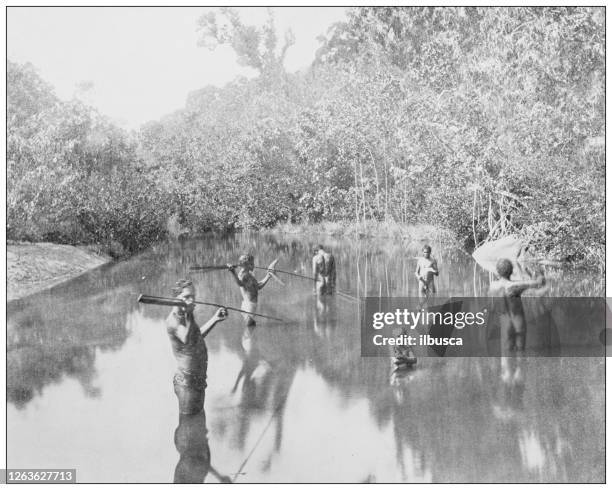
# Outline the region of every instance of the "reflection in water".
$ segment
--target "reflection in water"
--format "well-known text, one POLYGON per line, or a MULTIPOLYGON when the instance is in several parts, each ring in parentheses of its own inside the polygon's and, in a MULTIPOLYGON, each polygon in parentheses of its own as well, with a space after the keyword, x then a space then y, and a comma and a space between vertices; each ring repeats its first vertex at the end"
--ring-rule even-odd
POLYGON ((208 436, 206 424, 206 415, 204 409, 198 413, 194 414, 180 413, 179 423, 174 435, 174 440, 176 448, 180 455, 180 458, 176 466, 174 474, 174 483, 203 483, 210 469, 211 455, 208 440, 208 436))
MULTIPOLYGON (((596 424, 574 414, 568 417, 569 413, 576 404, 575 394, 566 392, 561 381, 554 381, 562 370, 558 359, 538 359, 514 358, 509 364, 499 365, 499 359, 447 359, 445 365, 437 364, 436 375, 425 382, 420 376, 426 377, 432 373, 413 372, 397 378, 386 401, 377 403, 375 414, 381 424, 392 422, 396 441, 396 459, 400 466, 406 453, 417 454, 424 464, 421 469, 430 469, 434 482, 499 481, 564 481, 568 474, 582 473, 587 479, 596 478, 597 469, 581 470, 571 458, 572 454, 568 441, 572 441, 590 454, 582 456, 590 460, 596 453, 591 445, 592 441, 580 434, 582 430, 592 434, 596 424), (537 381, 529 378, 529 372, 539 373, 537 381), (460 381, 469 377, 469 384, 460 381), (557 417, 550 417, 551 412, 557 413, 557 417), (495 362, 500 367, 494 370, 495 362), (565 414, 559 418, 560 410, 565 414)), ((581 370, 588 364, 589 359, 574 359, 573 368, 581 370)), ((579 390, 578 396, 582 396, 588 390, 579 390)), ((604 449, 601 440, 597 447, 604 449)))
POLYGON ((314 331, 318 336, 329 340, 332 332, 335 329, 337 320, 336 296, 328 294, 320 293, 318 289, 315 295, 315 307, 316 309, 314 317, 314 331))
POLYGON ((497 412, 502 419, 506 417, 506 413, 509 418, 514 416, 517 411, 522 409, 524 405, 523 398, 525 390, 525 383, 527 376, 527 365, 523 356, 515 356, 509 357, 505 356, 500 358, 500 362, 501 370, 500 374, 501 388, 503 391, 503 401, 497 412))
POLYGON ((242 363, 231 391, 238 394, 238 422, 233 440, 237 448, 244 448, 251 430, 251 412, 264 410, 272 414, 268 423, 274 432, 274 445, 272 451, 268 456, 266 465, 269 465, 273 454, 281 450, 286 401, 298 367, 300 363, 299 358, 295 358, 293 363, 286 362, 282 353, 275 353, 275 345, 269 343, 270 338, 261 327, 246 326, 243 331, 239 353, 242 363), (268 345, 262 344, 268 341, 268 345))
MULTIPOLYGON (((207 338, 209 366, 204 412, 181 417, 174 432, 178 404, 168 374, 175 366, 163 322, 168 308, 152 306, 137 311, 137 293, 163 296, 178 278, 188 276, 191 264, 225 263, 245 250, 256 250, 256 265, 265 265, 279 257, 278 269, 309 275, 312 247, 319 241, 336 256, 337 287, 354 296, 418 296, 414 273, 420 246, 379 241, 244 234, 225 238, 212 237, 161 244, 141 256, 99 270, 51 290, 8 305, 8 462, 11 467, 60 467, 67 462, 78 467, 81 481, 165 481, 179 451, 175 480, 204 481, 206 474, 239 482, 364 481, 379 482, 604 481, 604 361, 599 358, 435 358, 419 356, 417 368, 389 377, 389 359, 360 357, 359 304, 338 296, 326 305, 312 296, 312 281, 283 276, 286 286, 271 282, 259 300, 259 312, 293 320, 289 325, 263 320, 253 329, 245 328, 240 315, 232 315, 207 338), (113 461, 113 468, 100 468, 100 461, 113 461), (65 406, 77 407, 68 417, 65 406)), ((582 326, 590 317, 578 318, 570 303, 531 303, 524 297, 523 305, 528 322, 527 349, 586 342, 582 326)), ((435 245, 439 274, 436 285, 439 297, 485 296, 492 278, 462 252, 435 245)), ((191 273, 201 300, 238 307, 243 299, 228 273, 191 273)), ((598 295, 603 291, 596 277, 548 269, 549 295, 598 295)), ((208 320, 215 310, 197 306, 197 320, 208 320)), ((460 335, 488 335, 463 329, 460 335)))
POLYGON ((250 404, 254 406, 260 406, 263 404, 261 400, 261 394, 267 392, 266 388, 271 378, 271 369, 269 364, 263 357, 257 341, 256 327, 247 325, 244 329, 241 341, 241 347, 240 356, 242 360, 242 365, 232 389, 232 393, 236 392, 242 380, 242 388, 241 392, 244 398, 250 404))
MULTIPOLYGON (((195 414, 179 413, 179 423, 174 434, 174 440, 175 446, 180 456, 174 472, 174 483, 204 483, 209 472, 221 483, 231 483, 230 477, 220 473, 211 465, 211 454, 209 443, 205 409, 195 414)), ((183 406, 187 401, 180 402, 183 406)))
POLYGON ((31 296, 7 303, 7 400, 21 409, 49 384, 60 382, 65 377, 78 379, 86 396, 100 397, 99 389, 94 385, 96 352, 116 351, 124 344, 129 334, 126 324, 126 318, 136 307, 135 299, 144 281, 157 281, 162 270, 159 255, 167 255, 167 248, 155 246, 148 253, 133 258, 129 261, 105 265, 72 280, 31 296))
POLYGON ((126 290, 120 288, 103 293, 98 293, 79 298, 70 295, 54 294, 53 290, 22 300, 14 301, 8 305, 7 340, 7 399, 18 407, 22 407, 40 393, 45 386, 51 383, 61 382, 64 376, 77 379, 81 384, 86 396, 95 397, 101 395, 94 383, 96 351, 103 352, 119 348, 127 339, 126 317, 135 307, 131 302, 126 290))
MULTIPOLYGON (((547 472, 545 480, 558 478, 555 462, 555 456, 560 457, 561 453, 554 454, 552 443, 563 428, 553 422, 550 431, 545 428, 536 425, 530 415, 529 405, 525 403, 525 396, 530 363, 530 360, 519 354, 514 356, 500 358, 500 383, 496 400, 493 404, 493 415, 501 425, 501 431, 505 433, 512 457, 509 461, 514 467, 522 469, 523 476, 522 481, 530 481, 534 475, 537 479, 547 472)), ((540 414, 536 414, 537 419, 545 418, 540 414)))

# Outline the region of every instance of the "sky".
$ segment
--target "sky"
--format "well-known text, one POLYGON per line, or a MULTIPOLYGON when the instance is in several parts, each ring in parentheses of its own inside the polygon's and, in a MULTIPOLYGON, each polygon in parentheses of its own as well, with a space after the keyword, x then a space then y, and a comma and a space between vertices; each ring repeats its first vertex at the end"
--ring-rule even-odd
MULTIPOLYGON (((9 61, 34 64, 41 76, 54 87, 57 95, 64 100, 73 97, 79 84, 92 81, 93 85, 82 97, 126 129, 136 129, 143 123, 160 117, 182 107, 189 92, 211 84, 221 86, 240 75, 253 76, 254 70, 239 66, 231 48, 222 45, 214 51, 197 46, 196 20, 204 13, 215 9, 204 7, 9 7, 7 11, 7 52, 9 61)), ((282 41, 285 29, 292 28, 296 41, 286 54, 286 68, 291 72, 307 67, 312 61, 319 44, 316 38, 325 33, 332 23, 346 19, 345 7, 274 7, 277 30, 282 41)), ((238 8, 244 23, 262 25, 266 18, 266 9, 261 7, 238 8)))

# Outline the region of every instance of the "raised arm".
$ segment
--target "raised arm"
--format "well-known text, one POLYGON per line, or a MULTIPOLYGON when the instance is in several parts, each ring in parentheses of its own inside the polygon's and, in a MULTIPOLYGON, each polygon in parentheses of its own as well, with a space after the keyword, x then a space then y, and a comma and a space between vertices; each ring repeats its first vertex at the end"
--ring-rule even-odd
POLYGON ((202 337, 206 337, 211 330, 216 326, 216 324, 226 319, 228 315, 226 308, 219 308, 215 314, 200 328, 200 332, 202 337))
POLYGON ((514 281, 506 289, 510 296, 517 296, 521 294, 528 289, 536 289, 544 286, 546 282, 544 276, 540 276, 537 278, 532 280, 514 281))
POLYGON ((244 287, 244 286, 241 280, 239 279, 235 270, 235 266, 231 264, 227 264, 227 267, 229 271, 233 277, 236 283, 239 287, 244 287))
POLYGON ((267 272, 263 279, 257 283, 258 289, 262 289, 265 286, 272 276, 270 272, 267 272))

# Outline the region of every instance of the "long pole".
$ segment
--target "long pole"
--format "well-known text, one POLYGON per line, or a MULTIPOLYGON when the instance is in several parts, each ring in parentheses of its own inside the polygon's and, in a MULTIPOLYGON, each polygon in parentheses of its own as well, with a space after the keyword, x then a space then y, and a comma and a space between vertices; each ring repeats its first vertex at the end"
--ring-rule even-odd
MULTIPOLYGON (((172 306, 185 307, 187 304, 183 301, 179 299, 153 296, 141 294, 138 298, 138 302, 145 304, 152 304, 166 306, 172 306)), ((193 303, 217 307, 248 314, 253 316, 257 316, 282 322, 287 322, 287 320, 267 315, 259 314, 236 308, 214 303, 197 301, 193 303)))
MULTIPOLYGON (((215 265, 211 266, 191 266, 189 270, 200 271, 207 271, 226 270, 230 268, 226 265, 222 265, 218 266, 215 265)), ((275 280, 284 286, 285 285, 275 274, 275 272, 281 272, 270 268, 270 267, 266 268, 262 267, 255 267, 256 269, 260 269, 267 270, 275 280)), ((236 265, 232 265, 232 267, 236 267, 236 265)))
MULTIPOLYGON (((189 270, 198 271, 211 271, 228 269, 228 265, 223 265, 199 266, 191 266, 189 270)), ((307 276, 291 272, 279 270, 274 269, 273 272, 286 274, 294 276, 311 280, 314 280, 314 278, 307 276)), ((254 266, 255 269, 268 270, 268 268, 264 267, 254 266)))
MULTIPOLYGON (((200 271, 210 271, 227 269, 227 266, 220 266, 213 265, 209 266, 191 266, 189 270, 200 271)), ((308 276, 287 271, 279 270, 275 269, 274 272, 277 273, 281 273, 313 281, 316 280, 312 277, 308 276)), ((345 298, 358 301, 358 298, 354 296, 344 292, 337 290, 337 293, 345 298)), ((254 266, 255 269, 267 270, 269 268, 254 266)))
POLYGON ((217 265, 207 266, 203 266, 195 265, 197 266, 192 266, 191 265, 190 270, 198 271, 202 271, 211 270, 211 271, 216 270, 223 270, 228 269, 228 265, 223 265, 215 266, 217 265))

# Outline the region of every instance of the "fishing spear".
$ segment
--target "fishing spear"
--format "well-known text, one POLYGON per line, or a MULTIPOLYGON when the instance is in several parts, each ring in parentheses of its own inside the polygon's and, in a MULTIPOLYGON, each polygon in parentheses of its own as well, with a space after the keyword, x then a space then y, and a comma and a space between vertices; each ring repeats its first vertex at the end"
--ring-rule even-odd
MULTIPOLYGON (((190 270, 197 271, 204 271, 225 270, 229 270, 230 267, 237 267, 237 265, 230 264, 232 265, 220 265, 202 266, 196 265, 190 267, 190 270)), ((275 272, 285 272, 283 271, 278 271, 274 268, 279 259, 275 259, 267 268, 254 266, 255 270, 256 269, 266 270, 271 276, 273 278, 283 286, 286 284, 277 276, 276 276, 275 272)))
MULTIPOLYGON (((197 271, 209 271, 229 269, 227 265, 206 265, 204 266, 196 265, 190 267, 190 270, 197 271)), ((313 281, 315 280, 315 278, 308 276, 292 272, 282 270, 278 270, 274 269, 274 272, 281 273, 313 281)), ((352 300, 357 300, 359 299, 347 293, 341 291, 337 289, 337 293, 341 296, 345 297, 352 300)), ((255 269, 268 270, 269 268, 254 266, 255 269)), ((273 266, 279 260, 277 259, 270 265, 273 266)))
MULTIPOLYGON (((154 296, 141 294, 138 298, 138 302, 145 304, 152 304, 166 306, 186 307, 187 303, 180 299, 154 296)), ((198 301, 194 301, 192 303, 216 307, 248 314, 282 322, 289 322, 281 318, 260 314, 255 313, 244 310, 215 303, 198 301)))

